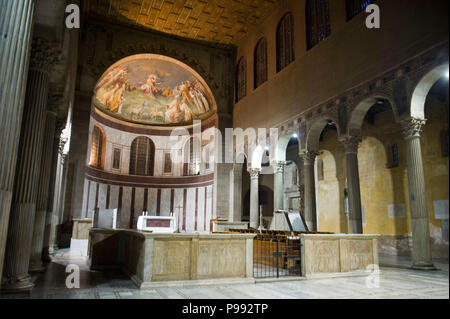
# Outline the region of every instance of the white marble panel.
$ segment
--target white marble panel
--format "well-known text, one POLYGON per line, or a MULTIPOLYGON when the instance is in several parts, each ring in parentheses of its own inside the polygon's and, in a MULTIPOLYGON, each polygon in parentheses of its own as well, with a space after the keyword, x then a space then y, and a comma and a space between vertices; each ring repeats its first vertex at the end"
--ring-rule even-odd
POLYGON ((144 200, 144 189, 142 188, 136 188, 135 191, 135 195, 134 210, 136 220, 138 218, 136 217, 142 215, 144 200))
POLYGON ((205 188, 203 187, 198 189, 198 221, 197 219, 198 226, 197 230, 201 232, 204 232, 205 230, 204 224, 205 220, 205 194, 205 188))
POLYGON ((119 190, 119 186, 113 185, 111 185, 110 188, 110 199, 109 208, 112 209, 118 208, 119 190))
POLYGON ((186 232, 190 233, 194 232, 195 214, 195 188, 191 188, 187 189, 186 212, 186 232))
POLYGON ((156 216, 157 202, 157 189, 155 188, 149 188, 148 191, 148 201, 147 206, 148 212, 150 216, 156 216))
POLYGON ((88 185, 89 181, 86 179, 84 179, 83 199, 82 208, 81 216, 86 218, 86 209, 88 193, 87 191, 88 189, 88 185))
POLYGON ((89 197, 88 216, 90 218, 94 217, 93 216, 93 211, 95 208, 96 191, 97 183, 92 181, 90 181, 89 197))
MULTIPOLYGON (((130 187, 123 187, 122 200, 121 222, 122 227, 127 228, 129 227, 130 218, 131 204, 131 198, 132 188, 130 187)), ((137 224, 137 220, 134 222, 137 224)), ((133 227, 136 227, 136 225, 133 225, 133 227)))
POLYGON ((210 232, 210 220, 212 217, 212 199, 213 201, 212 194, 213 186, 208 186, 207 189, 207 211, 206 215, 207 219, 206 224, 207 229, 205 230, 208 232, 210 232))
POLYGON ((101 209, 106 209, 106 205, 107 189, 107 185, 105 184, 100 184, 99 186, 98 203, 98 208, 101 209))
POLYGON ((171 193, 171 189, 161 189, 161 193, 160 212, 160 216, 169 216, 170 214, 170 205, 171 193))
POLYGON ((184 189, 180 188, 176 188, 174 192, 174 213, 177 218, 178 226, 179 230, 181 230, 183 217, 183 199, 184 189))

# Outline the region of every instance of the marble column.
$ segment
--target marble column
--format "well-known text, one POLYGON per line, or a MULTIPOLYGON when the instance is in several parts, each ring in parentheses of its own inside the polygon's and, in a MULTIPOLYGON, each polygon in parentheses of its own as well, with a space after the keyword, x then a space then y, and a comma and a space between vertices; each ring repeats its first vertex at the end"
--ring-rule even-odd
POLYGON ((230 205, 229 221, 236 222, 240 222, 242 219, 242 176, 243 164, 239 164, 235 163, 231 172, 232 175, 230 179, 230 202, 232 202, 232 205, 230 205))
POLYGON ((8 228, 18 149, 27 80, 32 28, 35 4, 35 0, 0 0, 0 115, 0 210, 0 284, 2 279, 4 258, 8 228))
POLYGON ((360 187, 358 160, 357 154, 359 144, 362 140, 362 137, 350 136, 343 139, 340 141, 344 144, 346 156, 348 192, 349 190, 349 232, 352 234, 363 234, 362 213, 360 187))
POLYGON ((58 157, 58 164, 56 176, 54 197, 52 214, 50 228, 49 242, 48 253, 51 255, 55 253, 58 248, 58 230, 60 219, 60 215, 62 203, 64 179, 64 166, 67 155, 62 153, 63 147, 64 149, 64 145, 62 142, 62 146, 60 146, 58 157))
POLYGON ((43 260, 47 262, 51 261, 50 255, 54 253, 56 247, 53 247, 52 236, 52 230, 53 232, 55 218, 54 217, 54 208, 57 203, 55 203, 55 199, 57 195, 59 179, 60 157, 60 140, 61 133, 66 123, 57 118, 55 134, 53 140, 53 150, 52 167, 51 178, 49 188, 49 194, 47 204, 46 222, 44 235, 43 254, 43 260))
POLYGON ((412 267, 418 269, 434 269, 431 253, 429 223, 428 218, 425 183, 424 173, 422 159, 420 138, 423 125, 427 122, 424 120, 413 118, 402 120, 401 123, 403 136, 406 142, 406 152, 409 194, 411 217, 413 246, 412 251, 412 267))
POLYGON ((35 272, 44 271, 46 267, 43 267, 42 259, 43 245, 47 208, 51 172, 52 168, 53 150, 53 144, 56 122, 56 114, 51 111, 47 111, 46 119, 45 134, 41 163, 40 173, 35 220, 33 234, 29 272, 35 272))
POLYGON ((260 169, 250 169, 249 174, 250 172, 250 177, 251 181, 250 186, 250 227, 256 229, 259 227, 259 193, 258 195, 259 187, 259 181, 260 169))
POLYGON ((18 159, 10 216, 7 243, 5 255, 2 289, 7 290, 18 290, 29 289, 33 287, 28 272, 31 249, 31 244, 34 226, 38 186, 45 126, 49 81, 49 73, 51 65, 55 62, 56 55, 53 48, 46 42, 41 39, 33 39, 28 82, 27 86, 18 159))
POLYGON ((315 190, 315 180, 314 167, 315 159, 318 154, 317 152, 310 151, 306 151, 299 154, 303 161, 305 197, 304 199, 305 207, 305 221, 307 225, 309 231, 317 231, 316 203, 315 190))
POLYGON ((284 169, 286 164, 287 163, 283 161, 279 161, 275 163, 274 184, 274 209, 275 211, 280 210, 284 210, 284 169))

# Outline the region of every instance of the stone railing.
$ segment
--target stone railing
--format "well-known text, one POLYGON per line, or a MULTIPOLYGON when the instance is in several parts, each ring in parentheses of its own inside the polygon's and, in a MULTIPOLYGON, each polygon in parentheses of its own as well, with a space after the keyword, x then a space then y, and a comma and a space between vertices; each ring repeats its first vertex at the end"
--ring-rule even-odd
POLYGON ((358 272, 373 269, 373 265, 378 266, 378 241, 379 235, 369 235, 339 234, 333 235, 311 234, 300 234, 301 248, 302 275, 306 277, 313 277, 314 275, 358 272))
POLYGON ((120 269, 130 277, 140 289, 172 285, 218 284, 218 280, 223 283, 240 282, 245 283, 254 282, 253 273, 253 242, 254 234, 161 234, 140 232, 131 230, 121 230, 91 229, 89 235, 89 261, 91 270, 114 269, 120 269))

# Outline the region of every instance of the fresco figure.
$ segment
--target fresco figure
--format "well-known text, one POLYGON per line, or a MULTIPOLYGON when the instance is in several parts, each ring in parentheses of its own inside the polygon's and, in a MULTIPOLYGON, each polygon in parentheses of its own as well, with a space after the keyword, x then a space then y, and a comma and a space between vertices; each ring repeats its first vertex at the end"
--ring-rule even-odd
POLYGON ((167 109, 165 115, 166 122, 170 123, 174 123, 176 122, 178 117, 182 114, 179 103, 178 102, 178 98, 175 98, 171 103, 166 106, 167 109))
POLYGON ((123 84, 119 87, 118 88, 119 84, 117 84, 114 93, 111 97, 110 100, 111 100, 108 106, 111 112, 116 113, 118 112, 120 104, 120 102, 123 96, 123 92, 125 89, 125 84, 123 84))
POLYGON ((159 93, 159 88, 158 90, 157 85, 162 84, 159 82, 157 82, 157 78, 156 75, 152 74, 148 77, 148 78, 146 82, 141 87, 141 91, 142 89, 144 93, 154 98, 155 98, 158 93, 159 93))
POLYGON ((180 107, 181 112, 184 112, 184 121, 188 122, 192 120, 195 116, 191 109, 187 104, 187 101, 184 97, 180 107))

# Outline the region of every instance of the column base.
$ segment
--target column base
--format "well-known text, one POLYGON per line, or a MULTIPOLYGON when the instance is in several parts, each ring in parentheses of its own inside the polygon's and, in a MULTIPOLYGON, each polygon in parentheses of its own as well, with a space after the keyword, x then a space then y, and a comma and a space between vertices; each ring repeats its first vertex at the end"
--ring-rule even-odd
POLYGON ((427 271, 433 270, 437 270, 437 268, 432 264, 413 264, 411 267, 412 269, 417 270, 429 270, 427 271))
POLYGON ((44 250, 43 256, 42 257, 42 261, 45 263, 49 263, 51 262, 51 258, 49 253, 48 250, 44 250))
POLYGON ((25 277, 20 279, 16 278, 12 280, 4 280, 0 290, 3 293, 15 293, 26 292, 31 291, 34 287, 34 283, 31 282, 31 275, 30 277, 29 275, 25 277))
POLYGON ((48 255, 54 255, 59 248, 56 244, 51 247, 49 247, 48 251, 48 255))
POLYGON ((45 271, 46 269, 41 261, 37 262, 31 262, 29 268, 29 272, 40 273, 46 272, 45 271))

